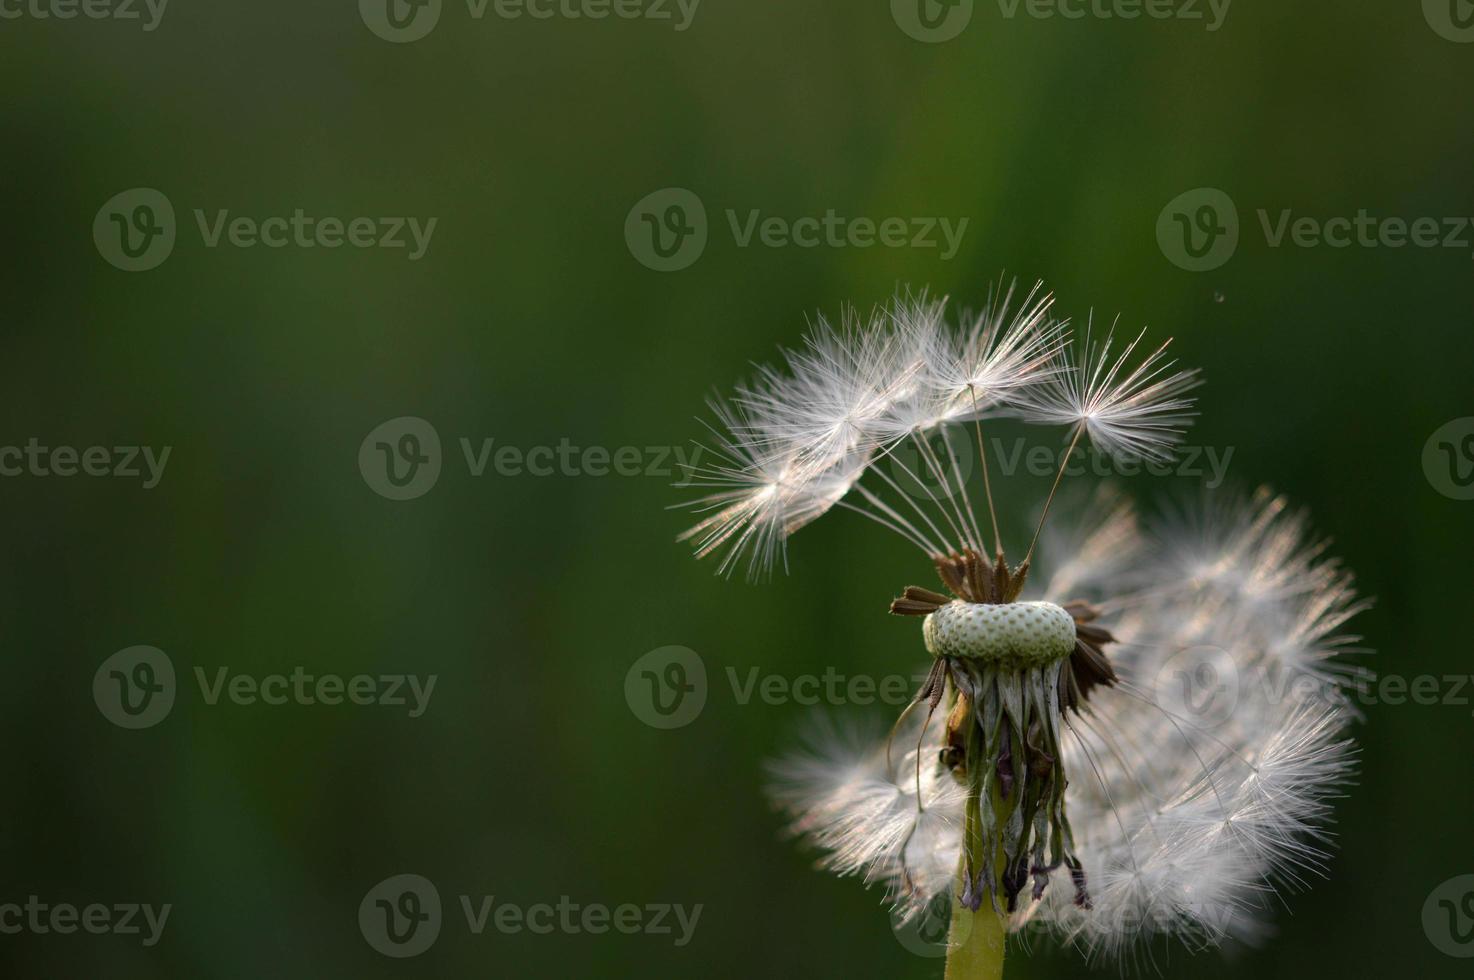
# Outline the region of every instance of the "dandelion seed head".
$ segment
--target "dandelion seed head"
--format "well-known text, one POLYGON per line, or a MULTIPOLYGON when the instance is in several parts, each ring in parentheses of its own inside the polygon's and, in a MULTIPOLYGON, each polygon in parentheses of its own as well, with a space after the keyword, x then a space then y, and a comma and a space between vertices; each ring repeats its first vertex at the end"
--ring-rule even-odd
POLYGON ((1017 934, 1052 937, 1097 960, 1150 958, 1155 941, 1170 938, 1193 950, 1266 939, 1277 903, 1327 870, 1333 800, 1354 771, 1349 659, 1365 652, 1346 626, 1367 605, 1306 516, 1274 493, 1222 494, 1143 518, 1129 499, 1110 486, 1061 489, 1063 462, 1025 548, 1005 539, 985 455, 979 479, 965 479, 956 455, 998 417, 1056 425, 1114 458, 1167 460, 1192 418, 1197 372, 1177 368, 1162 345, 1071 333, 1038 286, 1019 298, 1001 287, 981 315, 951 318, 948 300, 908 294, 866 317, 846 310, 836 327, 821 318, 797 349, 713 406, 715 449, 688 477, 699 522, 684 534, 700 555, 719 554, 719 570, 761 576, 785 558, 786 538, 833 509, 864 517, 920 547, 947 592, 908 585, 890 612, 924 619, 917 647, 933 656, 924 684, 887 739, 825 720, 809 730, 800 749, 772 764, 772 794, 796 836, 819 853, 821 867, 883 888, 903 920, 957 901, 974 910, 997 901, 1017 934), (904 465, 894 454, 903 442, 915 452, 904 465))

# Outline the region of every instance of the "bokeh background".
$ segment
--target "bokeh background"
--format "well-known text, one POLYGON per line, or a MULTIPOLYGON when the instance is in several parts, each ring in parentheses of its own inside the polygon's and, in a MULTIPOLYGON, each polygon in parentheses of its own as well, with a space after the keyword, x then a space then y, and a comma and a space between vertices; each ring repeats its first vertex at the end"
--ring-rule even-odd
MULTIPOLYGON (((885 0, 702 0, 691 21, 499 18, 447 0, 433 32, 410 44, 377 37, 354 4, 171 2, 154 31, 133 20, 0 19, 1 214, 0 445, 173 447, 162 480, 15 475, 1 479, 0 902, 173 904, 161 942, 116 935, 0 934, 0 973, 12 977, 941 976, 942 962, 913 954, 892 935, 877 892, 812 871, 762 797, 763 761, 789 743, 811 709, 736 700, 726 674, 909 674, 923 656, 913 624, 882 615, 893 591, 924 572, 900 540, 836 516, 794 538, 789 573, 764 586, 724 580, 672 542, 683 525, 671 476, 472 476, 459 440, 503 446, 674 447, 699 436, 703 398, 799 335, 814 312, 878 303, 909 284, 978 305, 1002 274, 1049 283, 1063 313, 1148 325, 1206 373, 1196 444, 1235 448, 1230 477, 1241 488, 1267 481, 1309 508, 1378 605, 1357 622, 1383 672, 1473 674, 1467 638, 1474 503, 1441 493, 1423 458, 1438 427, 1472 414, 1474 248, 1270 247, 1257 216, 1474 216, 1473 46, 1433 3, 1291 4, 1236 0, 1216 31, 1203 20, 1036 17, 979 1, 957 38, 930 44, 909 35, 885 0), (410 262, 404 250, 205 247, 193 210, 261 217, 437 216, 428 254, 410 262), (515 903, 701 903, 695 937, 468 933, 458 895, 515 903), (307 672, 438 675, 430 707, 207 704, 193 674, 307 672), (795 216, 967 217, 961 249, 738 247, 725 213, 795 216), (375 883, 404 872, 433 880, 447 908, 439 941, 413 960, 382 957, 359 930, 358 906, 375 883), (91 231, 104 201, 137 186, 161 190, 177 210, 178 242, 158 268, 129 274, 106 261, 91 231), (139 643, 165 651, 179 675, 174 709, 154 727, 128 731, 109 722, 91 693, 102 661, 139 643), (699 652, 711 681, 701 716, 678 730, 652 729, 625 700, 626 673, 642 654, 674 644, 699 652), (412 501, 376 494, 357 464, 366 434, 400 415, 426 419, 444 443, 439 483, 412 501), (1224 190, 1241 216, 1238 251, 1208 272, 1180 269, 1157 243, 1157 218, 1174 197, 1201 186, 1224 190), (635 203, 668 186, 698 194, 710 218, 706 251, 679 272, 647 269, 624 236, 635 203)), ((1167 977, 1465 976, 1468 964, 1434 948, 1421 914, 1435 887, 1474 868, 1474 709, 1467 704, 1367 707, 1360 781, 1341 806, 1330 879, 1291 899, 1264 949, 1159 959, 1167 977)), ((1013 957, 1012 977, 1077 977, 1089 969, 1073 953, 1013 957)), ((1000 489, 1005 511, 1020 515, 1039 498, 1040 482, 1019 478, 1000 489)), ((1145 477, 1127 483, 1147 503, 1202 481, 1145 477)))

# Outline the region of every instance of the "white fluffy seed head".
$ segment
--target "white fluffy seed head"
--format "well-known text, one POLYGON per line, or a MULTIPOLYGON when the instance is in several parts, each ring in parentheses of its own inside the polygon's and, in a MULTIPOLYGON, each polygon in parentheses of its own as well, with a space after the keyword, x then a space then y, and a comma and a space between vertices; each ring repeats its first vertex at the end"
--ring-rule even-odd
POLYGON ((1045 666, 1068 657, 1073 652, 1075 641, 1075 622, 1067 611, 1051 602, 1019 602, 1003 604, 980 604, 955 600, 927 616, 922 624, 926 648, 934 656, 952 656, 988 661, 1010 669, 1024 669, 1045 666))
MULTIPOLYGON (((1038 569, 1061 568, 1039 596, 1060 603, 1084 599, 1103 609, 1097 624, 1119 638, 1109 651, 1120 682, 1093 692, 1086 712, 1066 714, 1059 764, 1068 775, 1067 812, 1094 903, 1089 910, 1075 904, 1072 889, 1051 883, 1040 901, 1023 902, 1009 923, 1010 931, 1052 936, 1098 961, 1150 961, 1162 936, 1176 937, 1190 950, 1264 939, 1283 890, 1297 890, 1325 872, 1333 805, 1354 769, 1355 748, 1346 731, 1352 716, 1335 686, 1347 654, 1364 652, 1344 624, 1361 607, 1343 570, 1280 499, 1267 492, 1162 520, 1137 521, 1128 502, 1105 495, 1092 506, 1072 507, 1068 495, 1057 502, 1058 522, 1042 544, 1066 545, 1062 556, 1042 545, 1038 569), (1193 662, 1180 656, 1207 645, 1216 675, 1179 695, 1193 662), (1234 707, 1226 714, 1196 711, 1199 703, 1223 704, 1234 707), (1074 531, 1065 526, 1070 515, 1084 523, 1074 531)), ((915 917, 955 899, 966 795, 937 756, 945 738, 934 721, 926 737, 926 712, 913 712, 892 739, 900 751, 888 766, 885 739, 876 739, 867 754, 835 737, 786 763, 780 799, 794 817, 793 830, 824 852, 827 866, 884 884, 903 916, 915 917), (852 765, 857 753, 869 763, 862 779, 852 765), (917 807, 917 759, 925 808, 917 807)))
POLYGON ((709 461, 692 467, 684 486, 707 490, 688 504, 705 516, 685 535, 700 556, 721 553, 720 572, 745 563, 750 577, 763 578, 784 555, 785 538, 835 506, 864 516, 897 533, 930 556, 981 544, 945 511, 969 491, 948 432, 976 441, 976 434, 956 431, 974 420, 1008 417, 1085 429, 1098 447, 1112 455, 1165 460, 1190 419, 1195 372, 1172 372, 1161 348, 1134 363, 1139 337, 1117 355, 1105 344, 1072 341, 1065 322, 1053 318, 1050 297, 1037 285, 1016 303, 1013 290, 1001 287, 981 316, 949 317, 946 301, 908 294, 866 316, 848 309, 836 324, 820 318, 798 349, 784 351, 782 367, 764 366, 727 401, 718 401, 709 461), (939 436, 945 445, 940 461, 925 458, 913 469, 893 453, 903 442, 934 445, 939 436), (899 508, 874 498, 875 490, 907 497, 899 508), (956 539, 942 530, 936 516, 946 519, 956 539), (920 525, 912 520, 912 508, 921 508, 920 525))

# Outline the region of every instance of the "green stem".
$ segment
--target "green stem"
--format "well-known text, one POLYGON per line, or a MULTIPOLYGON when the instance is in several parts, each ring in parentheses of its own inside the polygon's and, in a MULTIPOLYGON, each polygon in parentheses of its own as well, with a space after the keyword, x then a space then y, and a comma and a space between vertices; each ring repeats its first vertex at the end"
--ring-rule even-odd
POLYGON ((999 880, 1007 864, 1003 835, 1022 788, 1016 788, 1012 800, 1003 800, 997 779, 992 778, 997 766, 999 732, 984 733, 980 725, 973 723, 967 737, 968 771, 973 779, 964 827, 965 842, 952 909, 945 980, 1001 980, 1005 955, 1008 914, 1000 912, 1005 900, 997 891, 984 896, 976 913, 967 908, 959 898, 968 874, 983 864, 978 855, 992 851, 993 880, 999 880), (984 793, 990 802, 990 820, 986 828, 981 816, 979 802, 984 793))
POLYGON ((957 900, 953 902, 945 980, 998 980, 1002 977, 1005 953, 1006 919, 995 911, 992 902, 986 898, 979 910, 974 913, 957 900))

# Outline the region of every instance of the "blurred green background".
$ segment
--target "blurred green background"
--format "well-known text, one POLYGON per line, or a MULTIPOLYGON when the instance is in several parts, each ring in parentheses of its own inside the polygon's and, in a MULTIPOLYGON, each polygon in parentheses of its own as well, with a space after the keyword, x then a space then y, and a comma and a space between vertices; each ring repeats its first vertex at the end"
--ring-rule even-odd
MULTIPOLYGON (((941 976, 941 961, 911 954, 891 932, 877 892, 812 871, 764 801, 762 762, 788 744, 810 709, 736 701, 725 672, 909 674, 924 656, 913 624, 882 615, 897 586, 926 576, 900 540, 834 515, 793 539, 790 574, 762 587, 717 578, 672 541, 685 522, 669 477, 471 475, 459 440, 517 446, 672 447, 699 436, 703 398, 798 336, 807 316, 925 285, 976 306, 1001 273, 1049 283, 1063 313, 1149 325, 1206 374, 1195 444, 1234 448, 1231 477, 1241 487, 1267 481, 1308 507, 1378 606, 1357 621, 1384 672, 1471 674, 1466 635, 1474 504, 1439 493, 1423 466, 1424 444, 1442 424, 1473 414, 1474 235, 1461 248, 1270 247, 1257 214, 1474 216, 1473 45, 1439 36, 1437 5, 1235 3, 1214 32, 1204 20, 1036 17, 979 1, 960 36, 934 45, 908 35, 885 0, 703 0, 685 31, 658 19, 510 19, 447 0, 432 32, 411 44, 376 37, 354 3, 173 3, 159 22, 21 17, 0 19, 4 326, 0 360, 0 446, 172 446, 164 478, 1 477, 0 644, 8 680, 0 689, 0 902, 173 904, 161 942, 116 935, 0 934, 0 973, 12 977, 941 976), (207 704, 193 672, 307 672, 439 675, 429 707, 207 704), (193 211, 262 217, 437 216, 429 250, 206 247, 193 211), (695 937, 468 932, 458 895, 515 903, 701 903, 695 937), (961 249, 737 246, 725 214, 820 215, 969 218, 961 249), (359 932, 358 907, 375 883, 404 872, 433 880, 447 909, 439 941, 414 960, 382 957, 359 932), (142 643, 166 651, 180 679, 170 715, 141 731, 112 725, 92 697, 94 673, 114 652, 142 643), (158 188, 178 213, 175 249, 157 269, 129 274, 104 260, 91 228, 105 201, 133 187, 158 188), (711 681, 704 712, 676 731, 648 727, 625 700, 626 671, 646 652, 673 644, 698 651, 711 681), (1242 234, 1233 258, 1209 272, 1180 269, 1157 245, 1158 214, 1182 192, 1219 187, 1237 204, 1242 234), (689 268, 659 273, 636 260, 624 229, 635 203, 667 186, 691 189, 706 205, 710 242, 689 268), (427 419, 444 443, 435 488, 407 502, 374 493, 356 462, 366 435, 400 415, 427 419)), ((1424 932, 1423 903, 1441 882, 1473 871, 1474 719, 1467 704, 1368 707, 1360 779, 1340 808, 1331 878, 1292 898, 1264 949, 1162 959, 1166 977, 1467 976, 1424 932)), ((1009 964, 1014 977, 1080 976, 1079 957, 1042 948, 1009 964)), ((1000 490, 1007 513, 1033 506, 1041 486, 1021 478, 1000 490)), ((1181 481, 1140 478, 1132 489, 1148 502, 1181 481)))

